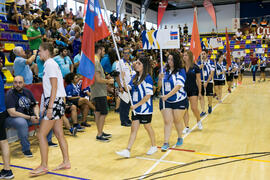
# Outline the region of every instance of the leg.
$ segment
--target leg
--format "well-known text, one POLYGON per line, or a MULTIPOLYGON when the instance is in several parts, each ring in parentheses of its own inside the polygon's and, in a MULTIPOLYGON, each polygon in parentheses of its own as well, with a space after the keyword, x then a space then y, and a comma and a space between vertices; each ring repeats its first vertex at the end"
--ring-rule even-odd
MULTIPOLYGON (((196 117, 198 123, 200 120, 200 113, 198 107, 198 97, 196 96, 192 96, 189 98, 191 106, 191 110, 192 110, 195 117, 196 117)), ((186 115, 188 111, 186 111, 185 113, 186 115)))
POLYGON ((121 99, 120 100, 120 105, 119 110, 121 125, 123 125, 129 123, 130 123, 129 115, 130 105, 126 103, 121 99))
POLYGON ((176 130, 177 130, 178 138, 181 138, 182 137, 183 125, 183 117, 186 110, 180 110, 178 109, 176 110, 177 109, 173 110, 173 120, 176 130))
POLYGON ((56 170, 63 169, 70 169, 71 167, 69 159, 68 146, 67 142, 64 136, 63 127, 63 120, 61 119, 59 120, 54 120, 55 122, 53 128, 55 135, 60 145, 61 150, 63 158, 63 160, 62 164, 59 165, 56 170))
POLYGON ((205 112, 205 103, 204 96, 201 96, 200 100, 201 108, 202 112, 205 112))
POLYGON ((189 114, 188 110, 187 110, 184 115, 184 123, 185 127, 189 127, 189 114))
POLYGON ((140 126, 140 124, 139 120, 134 120, 136 121, 132 121, 131 130, 130 136, 129 138, 128 145, 127 149, 130 151, 132 147, 133 143, 134 144, 137 134, 138 130, 140 126))
POLYGON ((208 106, 212 107, 212 102, 213 96, 208 96, 208 106))
POLYGON ((151 141, 151 145, 154 146, 156 146, 155 134, 153 129, 151 125, 151 123, 146 123, 148 124, 144 124, 144 127, 148 133, 149 137, 151 141))
POLYGON ((172 124, 174 118, 172 109, 166 109, 168 108, 161 110, 162 116, 163 114, 164 126, 164 143, 169 143, 169 139, 171 134, 172 124))
POLYGON ((69 122, 69 121, 65 115, 62 117, 62 119, 64 124, 67 129, 70 129, 71 127, 70 123, 69 122))
POLYGON ((78 123, 77 114, 77 107, 75 105, 71 105, 70 109, 71 111, 71 117, 73 124, 77 124, 78 123))
POLYGON ((10 170, 10 154, 8 142, 7 140, 1 140, 0 143, 1 148, 2 152, 2 157, 4 165, 4 169, 6 170, 10 170))
POLYGON ((18 133, 18 136, 20 140, 20 142, 22 146, 22 151, 24 152, 28 150, 30 150, 30 143, 28 139, 28 124, 26 119, 18 117, 17 118, 9 117, 6 119, 6 124, 8 127, 12 127, 16 129, 18 133))
POLYGON ((87 117, 89 110, 89 108, 87 104, 84 104, 80 106, 80 108, 82 112, 82 122, 86 122, 87 121, 87 117))

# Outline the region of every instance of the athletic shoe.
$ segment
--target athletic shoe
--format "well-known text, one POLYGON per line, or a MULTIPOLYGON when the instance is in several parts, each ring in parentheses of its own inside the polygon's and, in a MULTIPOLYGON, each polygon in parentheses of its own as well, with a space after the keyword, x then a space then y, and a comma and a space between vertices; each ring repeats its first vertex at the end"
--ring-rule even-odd
POLYGON ((203 129, 202 122, 200 121, 196 124, 198 125, 198 129, 202 130, 203 129))
POLYGON ((81 125, 81 126, 90 127, 92 126, 86 122, 82 122, 81 125))
POLYGON ((209 106, 208 109, 208 113, 211 114, 212 112, 212 106, 209 106))
POLYGON ((29 150, 27 150, 22 153, 27 157, 33 157, 33 155, 31 151, 29 150))
POLYGON ((122 126, 130 127, 131 125, 131 123, 121 123, 121 127, 122 126))
POLYGON ((200 117, 202 117, 206 115, 206 112, 201 112, 200 115, 200 117))
POLYGON ((96 136, 96 140, 99 141, 104 142, 108 142, 111 141, 107 138, 106 138, 101 135, 102 136, 96 136))
POLYGON ((73 127, 76 127, 78 132, 86 131, 84 130, 86 129, 79 124, 78 124, 73 127))
POLYGON ((108 134, 103 132, 102 135, 103 137, 107 138, 111 138, 112 136, 112 134, 108 134))
POLYGON ((2 169, 0 173, 0 179, 10 179, 14 178, 14 176, 12 172, 12 170, 6 170, 2 169))
POLYGON ((183 134, 189 133, 190 129, 189 131, 189 127, 185 127, 183 131, 183 134))
POLYGON ((72 135, 75 136, 76 136, 77 130, 77 128, 75 127, 71 127, 69 130, 72 135))
POLYGON ((177 141, 176 146, 181 146, 183 143, 183 138, 178 138, 177 141))
POLYGON ((131 157, 130 156, 130 151, 127 149, 125 149, 123 150, 115 153, 118 154, 120 156, 127 158, 131 157))
POLYGON ((48 141, 48 145, 51 147, 57 147, 58 145, 57 144, 52 142, 51 140, 49 143, 48 141))
POLYGON ((155 153, 156 151, 157 153, 158 148, 157 150, 157 146, 151 146, 151 147, 147 152, 146 154, 149 155, 151 155, 155 153))
POLYGON ((161 151, 167 151, 169 148, 169 143, 164 143, 162 147, 161 146, 161 151))

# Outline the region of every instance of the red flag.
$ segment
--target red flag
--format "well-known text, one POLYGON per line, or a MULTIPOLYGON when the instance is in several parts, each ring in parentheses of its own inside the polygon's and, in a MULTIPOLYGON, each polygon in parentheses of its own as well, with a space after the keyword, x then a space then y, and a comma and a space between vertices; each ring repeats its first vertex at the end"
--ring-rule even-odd
POLYGON ((204 3, 203 4, 205 8, 211 17, 214 23, 215 27, 217 27, 216 18, 215 10, 213 6, 213 5, 210 0, 204 0, 204 3))
POLYGON ((84 0, 84 12, 83 16, 85 16, 86 13, 88 0, 84 0))
POLYGON ((84 76, 83 78, 82 89, 83 89, 94 83, 95 67, 95 42, 96 42, 107 37, 110 33, 104 21, 102 16, 100 7, 99 2, 98 0, 89 0, 87 6, 86 17, 85 21, 83 37, 82 44, 82 51, 81 60, 79 66, 79 73, 84 76))
POLYGON ((163 0, 163 1, 159 3, 158 12, 158 21, 157 26, 158 28, 161 22, 165 11, 168 4, 168 0, 163 0))
POLYGON ((196 61, 200 55, 201 51, 202 51, 201 46, 200 37, 198 29, 197 20, 197 12, 196 8, 194 8, 194 12, 193 25, 192 31, 191 42, 190 49, 193 54, 193 58, 195 62, 196 61))
POLYGON ((227 66, 228 68, 231 64, 230 48, 229 37, 227 31, 227 27, 226 30, 226 56, 227 66))

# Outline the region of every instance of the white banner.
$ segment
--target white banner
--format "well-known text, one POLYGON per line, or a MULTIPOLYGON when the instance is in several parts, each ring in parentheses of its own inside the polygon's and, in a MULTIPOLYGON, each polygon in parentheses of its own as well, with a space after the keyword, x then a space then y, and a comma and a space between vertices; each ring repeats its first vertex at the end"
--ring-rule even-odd
POLYGON ((232 56, 235 58, 240 58, 246 56, 246 53, 243 49, 242 51, 234 51, 232 52, 232 56))
POLYGON ((143 31, 142 36, 143 45, 143 49, 175 49, 180 48, 179 32, 178 29, 162 29, 164 30, 159 30, 143 31))
POLYGON ((233 32, 237 32, 237 31, 240 27, 240 18, 232 18, 232 30, 233 32))

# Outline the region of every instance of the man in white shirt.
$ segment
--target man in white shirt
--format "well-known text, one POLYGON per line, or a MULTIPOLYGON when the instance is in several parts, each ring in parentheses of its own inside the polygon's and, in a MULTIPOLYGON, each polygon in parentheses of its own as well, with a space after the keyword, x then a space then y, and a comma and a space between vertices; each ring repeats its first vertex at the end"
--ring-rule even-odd
POLYGON ((79 6, 79 10, 77 11, 76 18, 83 18, 83 15, 82 6, 79 6))
POLYGON ((129 117, 130 104, 127 92, 124 91, 124 84, 122 83, 126 83, 126 85, 129 83, 132 77, 132 76, 136 74, 133 68, 132 62, 130 60, 130 53, 129 48, 125 47, 123 51, 124 55, 124 58, 119 61, 116 65, 116 71, 120 72, 120 74, 116 79, 117 82, 120 90, 119 96, 120 98, 120 105, 119 109, 121 125, 129 127, 131 124, 129 117), (123 82, 121 77, 122 72, 126 73, 125 74, 125 82, 123 82), (121 62, 121 67, 120 65, 121 62))

